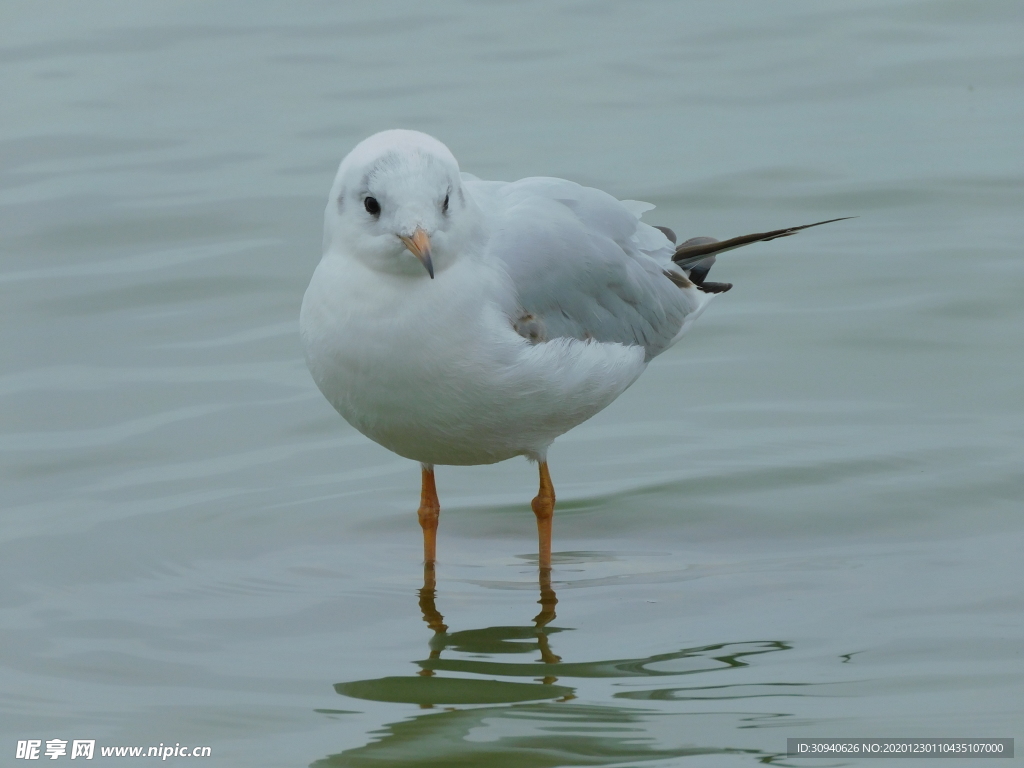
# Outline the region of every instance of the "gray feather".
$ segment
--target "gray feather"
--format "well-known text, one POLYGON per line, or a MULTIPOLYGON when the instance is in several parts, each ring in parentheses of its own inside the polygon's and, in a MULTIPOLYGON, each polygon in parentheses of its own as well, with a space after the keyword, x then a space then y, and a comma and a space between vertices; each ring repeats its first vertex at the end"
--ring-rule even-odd
POLYGON ((644 346, 648 360, 665 350, 677 336, 687 315, 704 303, 683 272, 672 264, 673 245, 664 234, 642 222, 624 205, 606 193, 561 179, 531 178, 507 184, 466 180, 467 189, 490 214, 492 231, 487 252, 503 262, 515 288, 520 305, 511 316, 523 337, 551 339, 561 337, 644 346))

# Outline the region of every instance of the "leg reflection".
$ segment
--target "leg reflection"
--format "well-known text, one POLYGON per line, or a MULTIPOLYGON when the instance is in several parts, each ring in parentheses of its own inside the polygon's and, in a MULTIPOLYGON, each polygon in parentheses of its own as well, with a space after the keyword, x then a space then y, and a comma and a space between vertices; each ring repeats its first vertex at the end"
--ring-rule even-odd
POLYGON ((424 583, 422 588, 419 592, 419 604, 423 618, 428 627, 436 633, 443 633, 447 631, 447 627, 443 622, 443 617, 437 609, 435 604, 436 592, 436 582, 435 567, 433 563, 426 563, 424 567, 424 583))
MULTIPOLYGON (((557 603, 557 596, 551 585, 551 568, 541 568, 539 578, 540 598, 538 602, 542 608, 541 612, 534 618, 537 639, 542 661, 547 664, 553 664, 561 661, 561 657, 556 655, 551 651, 547 634, 541 629, 556 618, 555 607, 557 603)), ((552 683, 558 678, 551 678, 552 683)))
MULTIPOLYGON (((427 563, 424 567, 424 579, 423 586, 418 592, 420 608, 424 622, 435 633, 430 643, 430 660, 440 659, 441 651, 448 647, 455 647, 477 636, 492 638, 496 632, 501 633, 513 629, 517 632, 529 631, 524 628, 511 628, 505 627, 457 632, 449 636, 443 615, 436 608, 436 575, 434 563, 427 563)), ((561 662, 561 657, 553 653, 550 647, 548 633, 544 628, 556 618, 555 607, 558 601, 556 594, 551 584, 551 568, 540 569, 539 582, 539 601, 542 610, 533 619, 534 626, 532 634, 536 639, 542 662, 546 664, 556 664, 561 662)), ((428 667, 420 671, 420 675, 432 675, 433 671, 428 667)), ((544 682, 553 682, 556 678, 552 678, 544 682)), ((518 639, 524 639, 521 634, 518 639)))
MULTIPOLYGON (((548 635, 543 628, 556 618, 555 607, 558 601, 556 594, 551 585, 551 571, 549 567, 540 570, 540 598, 538 602, 542 606, 542 610, 534 619, 536 636, 541 657, 541 661, 545 664, 557 664, 562 661, 561 657, 553 653, 550 647, 548 635)), ((558 681, 558 677, 551 675, 545 675, 540 681, 546 685, 552 685, 558 681)), ((570 690, 562 697, 555 700, 563 702, 577 698, 570 690)))
MULTIPOLYGON (((435 604, 436 592, 436 580, 434 562, 427 562, 424 566, 424 583, 419 593, 419 604, 423 619, 429 628, 434 631, 436 640, 447 632, 447 626, 443 622, 443 617, 437 609, 435 604)), ((439 659, 444 646, 443 642, 431 642, 430 659, 439 659)), ((434 671, 426 667, 418 673, 422 676, 432 676, 434 671)))
POLYGON ((542 628, 556 618, 555 607, 558 601, 556 594, 551 585, 551 568, 541 568, 539 574, 539 580, 540 598, 538 602, 543 608, 533 620, 536 628, 542 628))

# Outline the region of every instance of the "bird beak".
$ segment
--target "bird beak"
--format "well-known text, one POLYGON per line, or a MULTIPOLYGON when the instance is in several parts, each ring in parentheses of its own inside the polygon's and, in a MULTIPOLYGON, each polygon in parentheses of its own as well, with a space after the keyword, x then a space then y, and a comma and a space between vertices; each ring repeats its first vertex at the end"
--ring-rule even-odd
POLYGON ((408 249, 419 259, 426 269, 431 279, 435 278, 431 256, 431 251, 429 238, 426 232, 422 228, 417 227, 412 237, 400 236, 400 238, 408 249))

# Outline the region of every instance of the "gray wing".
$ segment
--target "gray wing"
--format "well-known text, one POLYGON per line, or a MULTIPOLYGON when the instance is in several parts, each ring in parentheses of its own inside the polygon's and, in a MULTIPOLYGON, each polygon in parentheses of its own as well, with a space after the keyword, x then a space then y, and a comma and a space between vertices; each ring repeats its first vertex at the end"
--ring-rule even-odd
POLYGON ((467 188, 488 212, 492 230, 487 253, 503 262, 519 297, 513 323, 519 333, 535 342, 561 337, 644 346, 648 360, 663 351, 675 341, 687 316, 705 305, 707 297, 690 284, 685 272, 670 261, 675 247, 662 232, 638 221, 643 204, 624 203, 603 192, 560 179, 532 178, 508 184, 467 180, 467 188))

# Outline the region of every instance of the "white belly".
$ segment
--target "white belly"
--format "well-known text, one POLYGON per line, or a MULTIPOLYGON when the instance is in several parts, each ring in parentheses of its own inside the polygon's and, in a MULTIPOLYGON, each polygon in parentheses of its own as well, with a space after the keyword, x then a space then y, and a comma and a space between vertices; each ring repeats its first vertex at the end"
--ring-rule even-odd
POLYGON ((542 459, 552 440, 606 407, 639 376, 645 366, 643 348, 560 339, 533 345, 514 332, 507 313, 509 288, 501 272, 479 261, 460 259, 432 279, 377 273, 344 256, 329 253, 318 267, 303 300, 301 330, 308 365, 318 386, 339 413, 363 434, 400 455, 428 464, 485 464, 521 455, 542 459))

